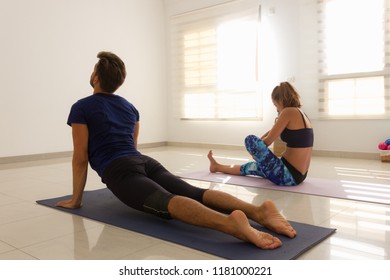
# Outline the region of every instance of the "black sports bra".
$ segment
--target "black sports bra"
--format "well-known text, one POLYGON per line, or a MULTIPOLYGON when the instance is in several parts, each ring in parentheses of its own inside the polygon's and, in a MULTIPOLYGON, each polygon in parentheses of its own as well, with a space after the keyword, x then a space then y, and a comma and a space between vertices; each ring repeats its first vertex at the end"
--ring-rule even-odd
POLYGON ((306 126, 306 122, 303 114, 301 110, 298 109, 302 117, 303 122, 305 127, 301 129, 295 129, 293 130, 285 128, 281 134, 280 136, 282 141, 286 142, 287 147, 294 148, 302 148, 313 147, 314 140, 314 136, 313 129, 311 128, 307 128, 306 126))

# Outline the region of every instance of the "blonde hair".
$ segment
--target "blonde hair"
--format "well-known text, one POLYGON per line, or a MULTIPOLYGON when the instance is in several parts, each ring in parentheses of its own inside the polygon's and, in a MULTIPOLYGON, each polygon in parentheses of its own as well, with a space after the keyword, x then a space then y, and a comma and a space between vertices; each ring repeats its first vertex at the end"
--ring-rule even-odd
POLYGON ((288 82, 283 82, 276 86, 273 90, 271 97, 274 101, 280 102, 283 106, 284 107, 296 107, 300 108, 301 106, 300 97, 299 95, 292 85, 288 82))

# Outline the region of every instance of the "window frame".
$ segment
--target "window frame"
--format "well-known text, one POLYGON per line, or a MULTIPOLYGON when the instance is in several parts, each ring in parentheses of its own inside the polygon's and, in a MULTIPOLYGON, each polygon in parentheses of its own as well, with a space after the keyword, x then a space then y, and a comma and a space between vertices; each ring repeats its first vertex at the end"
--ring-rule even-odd
MULTIPOLYGON (((180 120, 213 121, 229 121, 262 120, 263 114, 262 94, 259 89, 259 84, 257 75, 258 71, 258 43, 253 47, 255 52, 255 59, 253 73, 253 84, 251 90, 244 89, 223 91, 217 88, 217 82, 209 84, 205 83, 193 88, 186 87, 185 82, 184 53, 184 44, 181 38, 192 31, 195 33, 203 29, 212 28, 217 29, 218 25, 222 23, 247 17, 256 19, 256 24, 258 24, 259 16, 259 4, 257 0, 238 0, 201 9, 172 17, 170 25, 171 32, 172 66, 172 72, 171 87, 177 109, 176 114, 180 120), (213 114, 201 116, 188 116, 185 112, 185 99, 192 93, 201 95, 212 94, 214 105, 208 106, 213 109, 213 114), (228 116, 229 113, 223 114, 223 110, 219 106, 220 103, 224 103, 225 97, 237 96, 240 94, 246 94, 255 99, 247 102, 252 108, 251 115, 244 114, 233 116, 228 116)), ((256 40, 258 40, 259 29, 256 26, 256 40)), ((236 109, 234 105, 231 109, 236 109)), ((237 112, 243 112, 238 109, 237 112)), ((236 105, 239 106, 237 101, 236 105)))
MULTIPOLYGON (((326 63, 326 55, 324 47, 326 43, 325 32, 325 10, 324 5, 329 1, 341 1, 339 0, 317 0, 318 9, 319 63, 319 101, 318 99, 319 106, 318 111, 320 119, 390 119, 390 0, 383 0, 385 9, 384 10, 383 20, 384 28, 383 27, 384 37, 383 48, 384 54, 383 69, 379 69, 365 72, 356 72, 332 74, 325 73, 326 63), (326 87, 327 82, 348 79, 354 79, 375 77, 380 75, 384 80, 384 87, 383 114, 358 114, 360 113, 331 115, 328 108, 329 104, 329 99, 326 87)), ((351 102, 358 100, 358 98, 353 98, 351 102)))

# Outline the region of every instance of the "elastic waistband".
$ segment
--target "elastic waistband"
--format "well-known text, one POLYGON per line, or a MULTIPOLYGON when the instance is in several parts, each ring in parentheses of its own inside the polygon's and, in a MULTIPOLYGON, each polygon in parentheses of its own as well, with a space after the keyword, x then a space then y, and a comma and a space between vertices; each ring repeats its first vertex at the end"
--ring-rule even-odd
POLYGON ((283 162, 286 167, 290 172, 295 181, 296 185, 300 184, 301 183, 305 180, 307 176, 307 172, 304 174, 303 174, 299 171, 292 165, 283 157, 281 157, 282 162, 283 162))

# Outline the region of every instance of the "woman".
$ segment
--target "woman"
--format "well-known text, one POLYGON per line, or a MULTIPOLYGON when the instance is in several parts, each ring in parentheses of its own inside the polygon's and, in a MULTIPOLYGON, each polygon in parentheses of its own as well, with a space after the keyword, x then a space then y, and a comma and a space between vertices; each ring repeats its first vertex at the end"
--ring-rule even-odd
POLYGON ((310 164, 314 139, 312 124, 301 108, 300 96, 289 82, 283 82, 275 87, 271 95, 273 104, 274 104, 279 115, 273 127, 260 138, 253 135, 247 136, 245 140, 245 147, 255 160, 242 165, 226 165, 220 164, 215 160, 211 151, 209 152, 208 157, 210 161, 210 172, 220 172, 235 175, 257 175, 268 179, 277 185, 284 186, 294 186, 303 182, 307 175, 310 164), (268 148, 279 135, 287 145, 286 149, 281 158, 279 158, 268 148))

